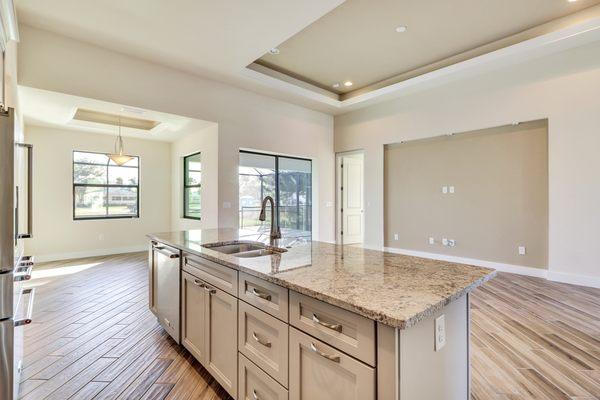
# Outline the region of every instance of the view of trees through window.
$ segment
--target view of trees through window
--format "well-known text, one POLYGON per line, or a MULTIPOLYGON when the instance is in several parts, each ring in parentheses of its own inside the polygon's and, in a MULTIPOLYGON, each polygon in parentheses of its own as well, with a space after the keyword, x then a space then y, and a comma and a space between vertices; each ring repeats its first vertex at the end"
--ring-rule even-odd
POLYGON ((201 166, 200 153, 196 153, 185 157, 184 158, 184 218, 199 219, 201 218, 201 166))
POLYGON ((115 164, 106 154, 88 152, 74 151, 73 156, 73 213, 74 219, 83 219, 139 217, 139 157, 135 157, 122 166, 115 164))
POLYGON ((239 202, 240 228, 261 231, 270 229, 270 207, 267 208, 267 219, 264 223, 258 220, 262 199, 266 196, 271 196, 277 202, 279 212, 277 216, 284 237, 299 236, 310 237, 312 230, 312 169, 310 160, 245 152, 241 152, 239 170, 239 202))

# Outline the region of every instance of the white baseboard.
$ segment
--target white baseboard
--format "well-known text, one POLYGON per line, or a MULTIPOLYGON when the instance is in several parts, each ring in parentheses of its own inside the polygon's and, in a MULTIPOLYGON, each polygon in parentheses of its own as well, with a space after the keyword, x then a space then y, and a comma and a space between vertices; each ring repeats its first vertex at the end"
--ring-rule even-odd
POLYGON ((85 251, 51 254, 35 254, 35 262, 41 262, 56 261, 73 259, 108 255, 128 253, 143 251, 148 249, 148 245, 139 245, 135 246, 106 249, 97 249, 85 251))
POLYGON ((596 288, 600 288, 600 277, 594 277, 590 276, 573 274, 561 272, 548 271, 548 280, 565 283, 576 285, 596 288))
POLYGON ((537 268, 510 264, 476 259, 455 256, 411 250, 386 247, 383 249, 388 252, 412 256, 438 260, 478 266, 496 269, 499 271, 506 272, 535 277, 548 278, 548 270, 545 268, 537 268))

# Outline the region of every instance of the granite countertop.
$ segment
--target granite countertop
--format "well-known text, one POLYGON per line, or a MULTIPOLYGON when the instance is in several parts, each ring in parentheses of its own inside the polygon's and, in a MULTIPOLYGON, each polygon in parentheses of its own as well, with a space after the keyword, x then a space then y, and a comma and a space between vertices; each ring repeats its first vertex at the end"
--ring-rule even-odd
POLYGON ((284 253, 252 258, 239 258, 212 250, 202 245, 214 243, 225 243, 236 241, 260 242, 269 245, 268 233, 259 234, 249 231, 230 229, 207 229, 148 234, 149 238, 261 278, 394 327, 402 329, 409 328, 495 276, 493 269, 408 256, 349 246, 345 246, 343 260, 341 246, 322 242, 291 238, 275 240, 274 246, 288 249, 284 253))

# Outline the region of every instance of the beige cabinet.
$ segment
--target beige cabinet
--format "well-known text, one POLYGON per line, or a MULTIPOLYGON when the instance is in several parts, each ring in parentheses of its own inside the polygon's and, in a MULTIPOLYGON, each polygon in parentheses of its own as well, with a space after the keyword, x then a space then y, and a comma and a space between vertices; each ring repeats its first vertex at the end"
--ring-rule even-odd
POLYGON ((263 371, 246 358, 243 354, 239 354, 239 391, 238 400, 288 400, 288 391, 263 371))
POLYGON ((181 315, 182 319, 181 334, 182 343, 187 350, 200 362, 204 363, 206 359, 205 353, 206 333, 206 311, 208 307, 205 286, 204 282, 197 278, 185 272, 182 272, 181 297, 181 315))
POLYGON ((234 399, 237 395, 237 327, 238 311, 236 298, 192 275, 183 270, 182 274, 181 287, 182 343, 194 356, 228 392, 234 399))
POLYGON ((316 339, 290 326, 289 337, 289 400, 375 400, 375 369, 316 339))
POLYGON ((240 300, 239 305, 239 351, 284 386, 288 387, 288 325, 272 316, 240 300))
POLYGON ((205 286, 206 291, 208 307, 205 321, 207 330, 206 339, 206 360, 205 367, 211 374, 228 392, 232 397, 237 398, 237 376, 238 372, 237 365, 237 299, 221 290, 208 285, 205 286))

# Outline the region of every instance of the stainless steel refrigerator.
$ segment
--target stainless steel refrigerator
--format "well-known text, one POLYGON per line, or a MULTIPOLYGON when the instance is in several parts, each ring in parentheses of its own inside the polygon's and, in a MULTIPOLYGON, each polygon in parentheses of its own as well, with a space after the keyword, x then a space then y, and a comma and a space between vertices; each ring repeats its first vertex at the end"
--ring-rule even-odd
POLYGON ((14 110, 9 109, 5 111, 0 111, 0 399, 16 399, 18 395, 18 386, 22 366, 23 344, 23 327, 32 321, 34 289, 26 287, 25 282, 30 279, 33 266, 33 257, 23 255, 23 240, 32 237, 32 167, 33 147, 17 141, 15 135, 15 121, 14 110))

